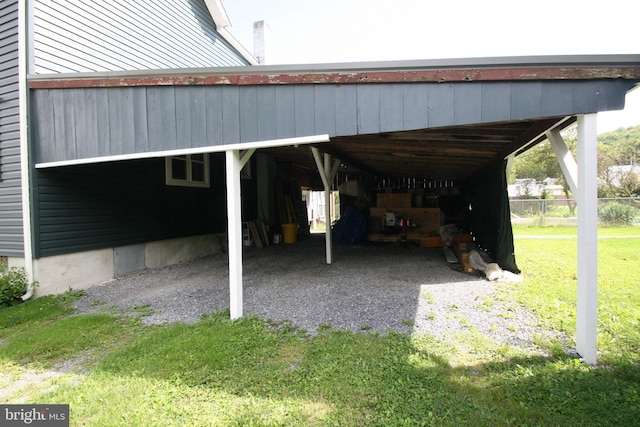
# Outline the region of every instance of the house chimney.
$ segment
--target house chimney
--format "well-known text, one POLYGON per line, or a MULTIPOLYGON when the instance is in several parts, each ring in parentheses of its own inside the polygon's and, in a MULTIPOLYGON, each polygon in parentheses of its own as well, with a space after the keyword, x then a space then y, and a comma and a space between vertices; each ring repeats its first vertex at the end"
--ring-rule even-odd
POLYGON ((267 63, 268 56, 270 52, 270 28, 268 24, 264 21, 258 21, 253 23, 254 45, 254 55, 257 59, 259 64, 263 65, 267 63))

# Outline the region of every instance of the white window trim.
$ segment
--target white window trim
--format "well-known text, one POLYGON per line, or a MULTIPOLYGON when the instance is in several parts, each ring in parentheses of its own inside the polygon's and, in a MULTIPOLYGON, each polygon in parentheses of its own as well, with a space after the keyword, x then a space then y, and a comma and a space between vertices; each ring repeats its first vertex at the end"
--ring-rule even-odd
POLYGON ((192 166, 194 161, 192 158, 192 154, 186 154, 178 156, 165 157, 165 167, 166 185, 190 187, 210 188, 210 178, 209 155, 205 153, 203 154, 204 164, 204 181, 194 181, 192 178, 192 166), (173 178, 172 158, 177 157, 182 158, 184 155, 186 158, 186 173, 187 179, 177 179, 173 178))

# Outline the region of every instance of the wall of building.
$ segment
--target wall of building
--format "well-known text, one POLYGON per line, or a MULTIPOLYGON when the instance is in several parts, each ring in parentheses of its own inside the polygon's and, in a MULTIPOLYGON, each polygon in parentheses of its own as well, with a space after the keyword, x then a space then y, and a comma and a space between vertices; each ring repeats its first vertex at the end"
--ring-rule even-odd
POLYGON ((78 0, 72 1, 34 0, 32 10, 34 24, 32 69, 33 73, 54 73, 206 67, 248 65, 246 60, 220 36, 203 0, 175 0, 159 2, 155 0, 113 1, 78 0))
POLYGON ((20 159, 19 115, 18 24, 18 0, 6 0, 0 3, 0 256, 23 256, 24 247, 23 242, 20 159))
POLYGON ((34 257, 38 258, 97 249, 118 247, 174 238, 221 232, 226 232, 226 193, 223 155, 212 155, 210 160, 211 174, 211 188, 201 188, 169 186, 165 183, 165 159, 150 159, 37 170, 34 177, 34 257))

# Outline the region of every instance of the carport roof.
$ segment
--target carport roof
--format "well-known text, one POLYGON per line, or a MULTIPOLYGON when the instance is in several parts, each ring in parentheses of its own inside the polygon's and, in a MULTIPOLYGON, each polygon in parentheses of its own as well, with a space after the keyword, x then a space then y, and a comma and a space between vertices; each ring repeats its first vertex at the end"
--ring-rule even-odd
MULTIPOLYGON (((275 112, 271 127, 294 120, 290 137, 327 133, 332 141, 318 148, 333 155, 344 163, 346 170, 364 170, 380 176, 462 181, 488 166, 543 139, 546 131, 568 125, 577 115, 624 108, 625 93, 640 83, 640 55, 583 55, 457 59, 331 64, 294 65, 75 74, 35 75, 29 77, 30 89, 50 91, 81 88, 174 87, 177 97, 181 87, 193 86, 253 88, 272 87, 276 105, 280 95, 291 88, 312 87, 289 98, 295 102, 285 120, 275 112)), ((241 143, 266 139, 260 133, 260 124, 249 132, 243 132, 252 119, 241 119, 245 111, 256 114, 256 121, 261 120, 261 91, 257 98, 238 96, 238 140, 221 143, 241 143)), ((269 148, 269 154, 310 169, 317 168, 308 147, 269 148)))

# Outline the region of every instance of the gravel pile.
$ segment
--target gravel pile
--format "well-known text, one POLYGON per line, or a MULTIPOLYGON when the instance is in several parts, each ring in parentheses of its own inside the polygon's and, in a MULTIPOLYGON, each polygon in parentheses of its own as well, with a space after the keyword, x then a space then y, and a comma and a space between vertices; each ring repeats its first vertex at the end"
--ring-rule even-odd
MULTIPOLYGON (((244 248, 244 313, 278 321, 287 320, 313 334, 322 326, 359 331, 377 331, 382 333, 392 330, 402 333, 428 333, 445 340, 448 336, 474 328, 499 343, 507 343, 521 348, 533 349, 533 335, 550 335, 554 332, 540 330, 536 316, 518 306, 507 306, 493 297, 497 285, 478 277, 462 273, 447 263, 441 250, 391 244, 348 247, 334 244, 333 265, 326 265, 323 236, 314 236, 294 244, 273 245, 264 249, 244 248)), ((77 311, 87 313, 116 308, 126 312, 140 310, 152 313, 142 318, 146 324, 189 323, 198 321, 202 316, 229 306, 228 272, 228 254, 221 253, 174 266, 132 274, 88 289, 87 295, 76 302, 77 311)))

